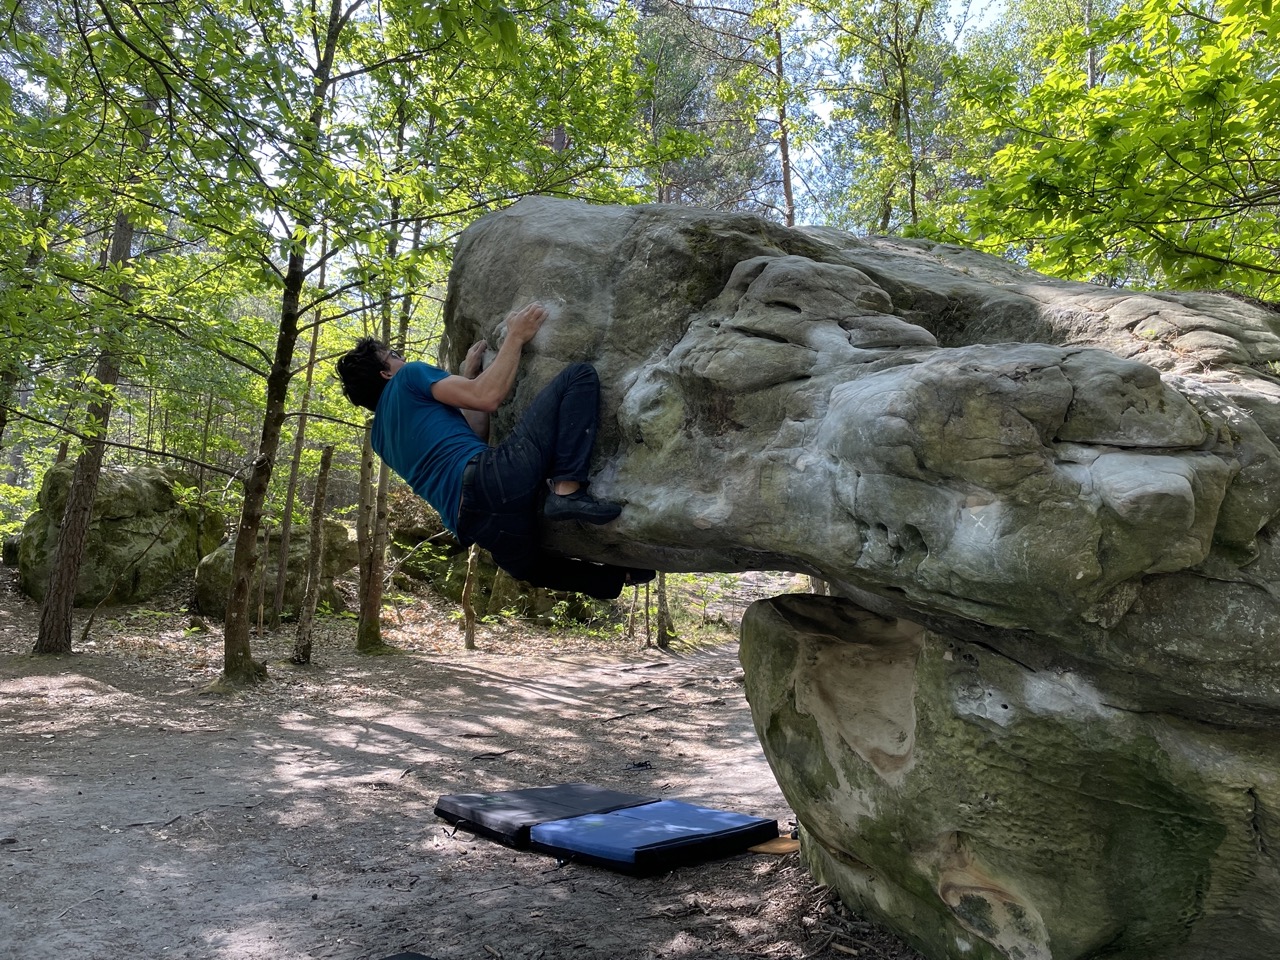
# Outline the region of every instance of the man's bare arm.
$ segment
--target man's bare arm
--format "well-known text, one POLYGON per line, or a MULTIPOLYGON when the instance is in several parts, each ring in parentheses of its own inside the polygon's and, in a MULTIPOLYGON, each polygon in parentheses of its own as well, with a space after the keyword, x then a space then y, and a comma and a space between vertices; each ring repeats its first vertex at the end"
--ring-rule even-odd
POLYGON ((507 316, 507 334, 492 364, 472 379, 457 375, 450 376, 436 382, 431 389, 433 399, 462 409, 490 413, 495 411, 510 392, 515 380, 524 344, 531 340, 547 317, 547 310, 540 304, 532 303, 507 316))
MULTIPOLYGON (((482 372, 484 355, 488 348, 487 341, 482 340, 471 346, 460 370, 461 375, 468 379, 474 379, 482 372)), ((469 425, 479 438, 488 443, 490 434, 490 414, 477 410, 461 409, 462 413, 469 425)))

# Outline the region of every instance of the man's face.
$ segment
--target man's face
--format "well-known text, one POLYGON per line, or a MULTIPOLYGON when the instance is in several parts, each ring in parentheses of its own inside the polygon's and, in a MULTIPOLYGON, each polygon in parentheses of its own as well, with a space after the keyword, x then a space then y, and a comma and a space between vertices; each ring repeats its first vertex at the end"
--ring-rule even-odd
POLYGON ((381 354, 384 367, 381 375, 386 379, 390 379, 405 365, 405 361, 401 354, 397 351, 388 349, 381 354))

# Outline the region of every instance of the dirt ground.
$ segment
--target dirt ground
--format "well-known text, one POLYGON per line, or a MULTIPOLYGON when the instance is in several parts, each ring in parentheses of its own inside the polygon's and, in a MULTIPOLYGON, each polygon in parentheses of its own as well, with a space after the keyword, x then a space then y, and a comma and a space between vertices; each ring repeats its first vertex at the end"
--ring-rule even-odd
POLYGON ((423 601, 387 618, 386 636, 398 655, 356 656, 351 621, 334 619, 321 626, 311 669, 280 666, 292 646, 291 630, 256 640, 254 655, 270 661, 270 682, 231 697, 200 693, 221 669, 221 637, 189 632, 186 616, 140 607, 101 612, 83 652, 55 658, 30 657, 38 609, 18 597, 5 572, 0 600, 0 953, 29 960, 176 958, 335 958, 361 960, 412 951, 435 958, 774 958, 912 960, 918 956, 888 934, 853 916, 806 875, 797 853, 743 855, 640 879, 507 848, 450 826, 432 814, 437 796, 575 781, 775 818, 785 834, 794 822, 752 731, 733 642, 683 653, 532 632, 519 626, 481 627, 478 651, 466 652, 448 612, 423 601))

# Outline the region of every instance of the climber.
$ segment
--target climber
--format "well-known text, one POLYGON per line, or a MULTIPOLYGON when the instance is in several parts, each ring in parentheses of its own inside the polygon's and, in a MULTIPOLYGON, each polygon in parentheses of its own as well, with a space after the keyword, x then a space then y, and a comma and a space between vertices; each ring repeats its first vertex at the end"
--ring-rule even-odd
POLYGON ((605 524, 619 516, 621 505, 596 499, 585 489, 598 420, 599 382, 595 369, 587 363, 572 363, 546 386, 520 418, 510 436, 495 447, 488 446, 489 418, 507 396, 515 381, 523 348, 541 328, 549 313, 540 303, 531 303, 507 315, 507 334, 490 366, 482 367, 488 345, 484 340, 470 347, 458 376, 423 362, 410 362, 374 338, 363 338, 335 364, 346 396, 354 404, 375 412, 371 444, 380 457, 438 512, 445 525, 465 547, 475 542, 489 550, 496 564, 516 578, 546 588, 584 593, 603 600, 617 597, 625 585, 650 581, 655 572, 562 557, 543 548, 538 531, 539 514, 549 520, 605 524))

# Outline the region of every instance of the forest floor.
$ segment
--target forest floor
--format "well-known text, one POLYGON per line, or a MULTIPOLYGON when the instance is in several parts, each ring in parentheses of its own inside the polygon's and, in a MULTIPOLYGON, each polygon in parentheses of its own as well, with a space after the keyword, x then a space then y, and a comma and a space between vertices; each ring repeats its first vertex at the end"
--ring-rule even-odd
POLYGON ((749 853, 639 879, 505 847, 446 824, 432 813, 438 796, 576 781, 777 819, 785 836, 794 821, 751 728, 734 641, 667 653, 629 641, 541 631, 520 623, 480 626, 477 651, 463 651, 460 632, 445 610, 421 599, 386 617, 385 636, 397 655, 357 656, 349 618, 321 622, 311 668, 285 667, 293 630, 255 639, 254 655, 269 662, 270 681, 231 696, 201 693, 221 672, 221 635, 192 633, 178 597, 168 610, 136 607, 99 612, 90 638, 65 657, 31 657, 39 607, 17 595, 8 571, 0 571, 0 925, 6 953, 32 960, 82 956, 97 960, 301 958, 375 959, 409 950, 435 958, 771 958, 909 960, 918 956, 893 937, 855 916, 807 876, 798 853, 749 853))

